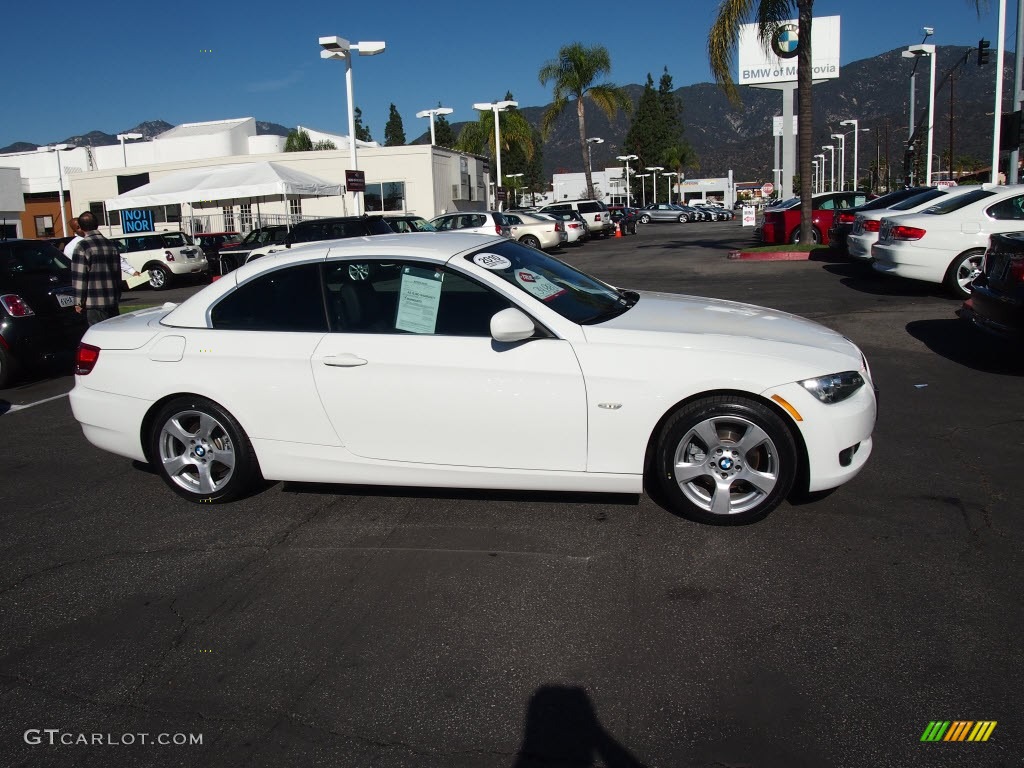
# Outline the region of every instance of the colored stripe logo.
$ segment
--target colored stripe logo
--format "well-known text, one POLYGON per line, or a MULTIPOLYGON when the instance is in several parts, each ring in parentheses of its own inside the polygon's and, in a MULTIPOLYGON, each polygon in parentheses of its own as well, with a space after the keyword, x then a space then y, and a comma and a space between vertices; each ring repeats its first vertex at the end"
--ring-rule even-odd
POLYGON ((930 721, 921 736, 920 741, 925 742, 961 742, 966 741, 975 742, 988 741, 998 721, 930 721))

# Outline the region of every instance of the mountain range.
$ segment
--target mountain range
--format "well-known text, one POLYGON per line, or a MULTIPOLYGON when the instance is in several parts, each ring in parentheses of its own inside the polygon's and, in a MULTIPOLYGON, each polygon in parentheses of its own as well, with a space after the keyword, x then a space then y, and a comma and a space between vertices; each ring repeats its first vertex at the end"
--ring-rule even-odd
MULTIPOLYGON (((814 147, 832 144, 830 134, 848 131, 839 121, 854 118, 866 132, 859 137, 861 175, 878 159, 884 163, 887 150, 892 168, 901 168, 908 123, 909 81, 914 62, 903 58, 900 48, 843 66, 839 77, 814 86, 814 147)), ((698 155, 700 166, 687 172, 690 177, 723 177, 731 169, 738 181, 771 180, 774 157, 771 117, 782 114, 779 91, 749 87, 740 88, 741 105, 732 104, 716 84, 702 83, 678 88, 675 92, 683 107, 684 134, 698 155)), ((995 72, 993 64, 977 67, 970 48, 938 45, 936 59, 937 77, 933 154, 937 155, 936 171, 948 165, 951 126, 953 131, 953 157, 959 169, 972 170, 990 165, 995 72)), ((569 107, 555 123, 543 146, 544 173, 582 171, 575 110, 569 107)), ((617 166, 631 117, 621 112, 612 120, 587 103, 587 135, 605 138, 605 143, 593 145, 593 167, 617 166)), ((917 65, 917 116, 926 124, 928 59, 917 65)), ((76 146, 117 144, 116 136, 94 130, 86 135, 69 137, 65 142, 76 146)), ((146 122, 127 130, 151 138, 173 126, 160 120, 146 122)), ((279 124, 257 121, 257 134, 287 135, 289 129, 279 124)), ((536 126, 547 106, 520 107, 523 117, 536 126)), ((1004 53, 1004 91, 1011 91, 1013 52, 1004 53)), ((21 142, 0 149, 0 153, 33 150, 37 145, 21 142)), ((635 107, 644 87, 626 84, 625 88, 635 107)), ((853 135, 847 141, 847 177, 852 176, 853 135)), ((428 131, 409 143, 428 143, 428 131)), ((1004 98, 1003 109, 1010 109, 1010 98, 1004 98)), ((457 134, 463 123, 452 123, 457 134)))

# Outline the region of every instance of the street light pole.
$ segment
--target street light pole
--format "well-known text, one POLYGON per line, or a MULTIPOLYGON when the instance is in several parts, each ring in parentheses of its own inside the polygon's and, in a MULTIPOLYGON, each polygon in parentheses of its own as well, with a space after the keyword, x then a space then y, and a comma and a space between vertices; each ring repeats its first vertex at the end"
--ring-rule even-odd
POLYGON ((628 163, 632 160, 639 160, 638 156, 634 154, 628 154, 630 155, 617 156, 616 159, 622 161, 624 164, 624 172, 626 180, 627 198, 626 205, 628 207, 632 205, 629 176, 631 171, 628 163))
POLYGON ((825 157, 824 153, 814 155, 815 158, 820 158, 819 166, 819 170, 821 177, 819 187, 819 192, 824 192, 824 177, 825 157))
POLYGON ((127 165, 125 143, 126 140, 137 140, 143 138, 143 134, 139 133, 122 133, 115 136, 120 142, 122 148, 123 158, 123 165, 126 169, 127 165))
POLYGON ((824 150, 829 150, 831 154, 830 163, 830 191, 835 191, 835 186, 834 182, 835 178, 835 145, 825 145, 821 147, 824 150))
POLYGON ((518 101, 504 100, 496 103, 483 102, 473 104, 473 108, 479 110, 490 110, 494 113, 495 135, 495 144, 497 183, 495 187, 495 208, 499 209, 497 202, 497 193, 502 184, 500 128, 499 113, 511 107, 518 107, 518 101))
POLYGON ((669 184, 668 191, 668 201, 670 205, 672 203, 671 184, 670 177, 678 176, 678 172, 667 172, 662 174, 663 178, 669 179, 668 184, 669 184))
POLYGON ((656 183, 657 177, 657 173, 664 170, 664 168, 660 166, 651 166, 644 169, 652 172, 652 203, 657 203, 656 183))
POLYGON ((65 207, 64 198, 65 200, 62 172, 62 166, 59 154, 61 150, 66 150, 72 147, 68 144, 57 144, 49 146, 40 147, 35 151, 42 152, 53 152, 56 154, 58 173, 60 217, 63 237, 67 237, 68 232, 67 228, 65 207))
POLYGON ((845 191, 845 134, 831 134, 831 138, 838 139, 840 140, 840 150, 841 154, 840 161, 840 191, 845 191))
POLYGON ((439 107, 432 109, 424 110, 416 113, 417 118, 429 117, 430 124, 431 146, 436 144, 434 119, 436 115, 447 115, 453 113, 453 108, 439 107))
MULTIPOLYGON (((382 41, 351 43, 346 39, 335 36, 323 36, 318 39, 322 49, 320 56, 325 59, 344 59, 346 67, 345 73, 347 96, 348 118, 351 170, 356 171, 358 167, 355 128, 353 83, 351 62, 352 56, 352 51, 357 51, 360 55, 367 56, 379 54, 385 50, 386 44, 382 41)), ((353 209, 356 215, 361 215, 361 200, 358 192, 353 192, 353 209)))
MULTIPOLYGON (((645 182, 641 180, 642 186, 642 207, 646 207, 645 186, 645 182)), ((647 178, 651 177, 651 174, 638 174, 636 178, 643 180, 647 178)))
POLYGON ((840 121, 840 125, 853 125, 852 132, 854 136, 854 160, 853 167, 854 173, 853 182, 853 190, 856 191, 859 179, 858 172, 859 137, 858 138, 859 126, 859 122, 856 118, 840 121))
POLYGON ((592 164, 591 149, 593 144, 599 144, 604 142, 604 138, 595 137, 586 139, 588 154, 588 169, 592 175, 592 164))

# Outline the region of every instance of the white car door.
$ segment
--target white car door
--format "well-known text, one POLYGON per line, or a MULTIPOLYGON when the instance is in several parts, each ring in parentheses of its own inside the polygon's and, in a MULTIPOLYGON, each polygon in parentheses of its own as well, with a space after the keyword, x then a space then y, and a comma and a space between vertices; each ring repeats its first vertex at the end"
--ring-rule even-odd
POLYGON ((555 338, 539 338, 514 344, 496 343, 489 335, 489 317, 512 304, 499 293, 455 271, 421 263, 368 261, 359 263, 340 262, 327 265, 328 314, 333 326, 312 355, 313 375, 327 414, 346 449, 365 458, 444 465, 499 468, 586 471, 586 396, 581 369, 569 342, 555 338))

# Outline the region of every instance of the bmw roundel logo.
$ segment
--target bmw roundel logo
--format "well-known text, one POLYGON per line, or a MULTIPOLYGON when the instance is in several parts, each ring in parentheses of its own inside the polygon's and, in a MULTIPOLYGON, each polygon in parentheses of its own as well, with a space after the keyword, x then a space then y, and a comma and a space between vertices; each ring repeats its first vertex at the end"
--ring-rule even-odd
POLYGON ((205 456, 206 452, 205 448, 201 446, 196 446, 195 450, 195 454, 200 457, 201 457, 205 456))
POLYGON ((720 468, 727 471, 732 468, 733 464, 732 459, 728 458, 722 458, 719 463, 720 468))
POLYGON ((799 47, 799 43, 798 24, 788 23, 780 26, 772 40, 771 47, 774 53, 781 58, 787 59, 795 57, 798 53, 799 47))

